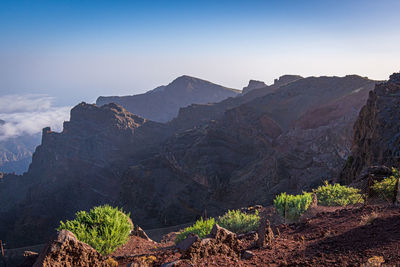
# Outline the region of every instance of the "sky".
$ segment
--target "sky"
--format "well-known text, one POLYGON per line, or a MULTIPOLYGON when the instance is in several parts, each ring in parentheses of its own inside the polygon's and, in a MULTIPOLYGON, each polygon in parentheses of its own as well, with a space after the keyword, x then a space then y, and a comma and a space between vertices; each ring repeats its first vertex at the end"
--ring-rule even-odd
POLYGON ((297 1, 293 0, 261 1, 254 0, 182 1, 64 0, 11 0, 0 0, 0 96, 15 97, 36 94, 51 97, 52 106, 72 106, 82 101, 93 102, 100 95, 124 95, 141 93, 161 85, 167 84, 177 77, 185 74, 205 79, 229 87, 241 89, 252 78, 270 83, 282 74, 295 74, 309 76, 357 74, 380 80, 387 79, 390 74, 400 70, 400 0, 351 0, 297 1))

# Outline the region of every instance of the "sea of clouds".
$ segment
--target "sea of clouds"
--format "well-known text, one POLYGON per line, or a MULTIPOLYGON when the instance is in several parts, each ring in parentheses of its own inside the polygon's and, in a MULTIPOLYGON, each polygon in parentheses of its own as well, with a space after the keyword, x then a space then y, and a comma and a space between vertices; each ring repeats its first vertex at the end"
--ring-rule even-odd
POLYGON ((70 112, 71 107, 58 107, 53 105, 54 98, 46 95, 24 94, 26 95, 8 95, 0 96, 0 119, 6 123, 0 123, 0 141, 5 141, 10 138, 29 135, 34 135, 41 132, 43 128, 50 126, 55 131, 61 131, 62 129, 63 122, 69 120, 70 112))

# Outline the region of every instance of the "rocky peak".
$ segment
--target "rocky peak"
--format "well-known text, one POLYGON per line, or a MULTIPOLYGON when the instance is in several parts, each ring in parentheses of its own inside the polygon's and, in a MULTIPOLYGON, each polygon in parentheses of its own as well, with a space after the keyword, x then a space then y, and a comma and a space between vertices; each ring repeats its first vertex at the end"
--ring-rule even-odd
POLYGON ((264 82, 256 80, 250 80, 248 85, 247 86, 243 88, 242 93, 243 94, 245 94, 255 89, 257 89, 262 88, 267 86, 264 82))

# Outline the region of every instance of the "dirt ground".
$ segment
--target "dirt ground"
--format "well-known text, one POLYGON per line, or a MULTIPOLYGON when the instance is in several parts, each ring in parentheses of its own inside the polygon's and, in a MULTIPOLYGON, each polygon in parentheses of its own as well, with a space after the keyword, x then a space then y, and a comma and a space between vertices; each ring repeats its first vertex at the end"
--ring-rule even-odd
MULTIPOLYGON (((278 225, 272 228, 276 236, 271 249, 258 249, 254 248, 255 235, 250 235, 241 239, 240 243, 242 250, 250 250, 255 256, 248 260, 229 258, 225 256, 216 256, 204 258, 197 262, 181 261, 179 266, 360 266, 365 265, 372 256, 382 256, 385 265, 395 265, 400 263, 400 208, 380 205, 364 207, 332 208, 319 207, 303 218, 299 223, 278 225)), ((149 266, 159 266, 163 263, 179 260, 181 255, 175 248, 173 242, 159 243, 148 241, 133 236, 128 243, 118 249, 113 255, 123 267, 132 262, 147 262, 149 266)))

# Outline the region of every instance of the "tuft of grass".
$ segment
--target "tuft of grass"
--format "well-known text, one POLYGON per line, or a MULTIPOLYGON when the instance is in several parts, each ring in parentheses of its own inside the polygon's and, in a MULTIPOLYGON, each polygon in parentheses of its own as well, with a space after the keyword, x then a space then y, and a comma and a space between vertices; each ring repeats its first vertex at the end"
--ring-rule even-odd
POLYGON ((112 207, 108 205, 100 206, 92 208, 89 212, 83 211, 76 212, 76 218, 73 220, 69 220, 65 222, 61 221, 60 226, 56 229, 59 231, 63 229, 71 231, 75 235, 77 239, 88 244, 102 254, 107 255, 113 252, 119 246, 127 242, 130 233, 132 229, 132 225, 129 218, 130 214, 125 214, 121 209, 112 207))
POLYGON ((191 233, 196 234, 199 238, 203 238, 208 235, 211 231, 215 223, 215 219, 214 218, 210 218, 204 221, 202 217, 201 219, 197 221, 191 226, 183 229, 177 236, 174 243, 178 243, 184 240, 191 233))
POLYGON ((324 206, 345 206, 359 203, 363 203, 363 199, 361 193, 360 195, 360 190, 352 187, 343 186, 339 184, 329 184, 326 180, 323 186, 320 186, 312 191, 317 195, 318 204, 324 206))
POLYGON ((400 174, 398 169, 394 168, 392 168, 393 175, 382 180, 382 181, 374 183, 371 187, 372 191, 372 193, 380 198, 388 200, 392 200, 394 196, 395 190, 395 186, 397 181, 400 177, 400 174))
POLYGON ((239 210, 230 210, 222 216, 218 218, 218 225, 238 234, 248 233, 248 232, 257 230, 258 226, 259 226, 260 218, 258 210, 256 210, 254 214, 248 214, 239 210))
POLYGON ((298 219, 309 207, 312 201, 312 193, 303 192, 303 194, 297 195, 290 195, 286 193, 282 193, 276 196, 274 200, 274 205, 278 212, 281 216, 285 216, 285 204, 287 209, 287 218, 294 221, 298 219))

